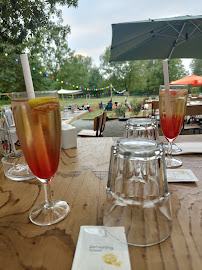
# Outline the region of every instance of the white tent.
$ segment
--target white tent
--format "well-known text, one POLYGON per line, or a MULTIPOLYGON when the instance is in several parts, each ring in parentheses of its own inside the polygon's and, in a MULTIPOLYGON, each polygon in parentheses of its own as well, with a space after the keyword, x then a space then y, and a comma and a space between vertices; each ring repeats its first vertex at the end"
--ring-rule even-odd
POLYGON ((73 95, 78 94, 82 92, 82 90, 70 90, 60 89, 59 91, 58 89, 58 94, 66 94, 73 95))
POLYGON ((60 89, 59 91, 58 89, 58 94, 62 94, 63 104, 63 108, 64 106, 64 95, 63 97, 64 94, 68 95, 72 95, 72 97, 73 99, 73 95, 79 94, 82 93, 82 90, 70 90, 60 89))

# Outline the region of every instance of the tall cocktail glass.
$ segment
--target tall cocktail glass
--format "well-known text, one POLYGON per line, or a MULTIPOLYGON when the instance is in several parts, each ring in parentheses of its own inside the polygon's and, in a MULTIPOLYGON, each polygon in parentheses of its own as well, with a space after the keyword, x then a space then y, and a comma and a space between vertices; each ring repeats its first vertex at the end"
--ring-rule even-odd
POLYGON ((179 134, 183 123, 186 109, 187 97, 188 92, 187 85, 170 85, 169 91, 165 91, 165 86, 161 84, 159 92, 159 112, 162 131, 165 137, 168 142, 168 154, 166 160, 167 167, 178 167, 182 165, 182 160, 172 157, 172 144, 179 134))
POLYGON ((60 221, 66 217, 70 210, 69 206, 66 201, 53 200, 50 185, 50 184, 57 170, 60 158, 61 144, 61 121, 59 100, 58 98, 57 91, 49 91, 47 92, 35 92, 35 98, 29 99, 26 92, 20 93, 12 93, 11 98, 12 106, 15 122, 17 132, 21 147, 27 163, 32 172, 36 177, 39 180, 43 183, 45 194, 45 202, 40 203, 33 208, 29 216, 30 220, 34 223, 42 226, 54 224, 60 221))

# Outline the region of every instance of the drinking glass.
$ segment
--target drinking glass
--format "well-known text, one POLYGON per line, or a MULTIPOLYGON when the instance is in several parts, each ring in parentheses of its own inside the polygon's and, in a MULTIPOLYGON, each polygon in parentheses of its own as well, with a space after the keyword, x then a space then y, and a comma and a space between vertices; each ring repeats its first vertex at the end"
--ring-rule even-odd
POLYGON ((65 218, 69 212, 70 208, 66 201, 54 200, 52 197, 52 193, 50 187, 50 183, 53 179, 58 167, 60 157, 61 145, 61 120, 59 100, 57 93, 57 91, 50 91, 46 92, 35 92, 35 98, 29 98, 27 92, 17 92, 11 94, 11 100, 15 122, 17 132, 21 147, 27 163, 30 169, 37 179, 43 183, 45 194, 45 202, 40 203, 32 209, 29 215, 30 220, 35 224, 43 226, 53 224, 58 222, 65 218))
POLYGON ((124 137, 127 138, 144 138, 156 140, 158 139, 158 127, 157 120, 152 118, 136 118, 132 119, 129 119, 126 124, 125 126, 124 137))
POLYGON ((168 142, 168 154, 166 160, 167 167, 171 168, 174 167, 178 167, 182 165, 182 160, 172 157, 172 144, 179 134, 183 123, 186 109, 187 99, 188 90, 187 89, 187 85, 170 85, 168 91, 165 91, 165 86, 161 84, 159 92, 159 112, 162 131, 165 137, 168 142))
POLYGON ((108 227, 124 227, 126 236, 126 241, 119 238, 120 241, 125 242, 130 245, 139 246, 151 246, 160 243, 169 237, 171 233, 172 227, 171 200, 170 194, 168 189, 165 159, 165 154, 162 142, 146 139, 124 139, 115 142, 111 149, 111 153, 107 186, 107 198, 104 211, 103 219, 103 223, 107 230, 113 237, 117 237, 112 230, 108 230, 108 227))

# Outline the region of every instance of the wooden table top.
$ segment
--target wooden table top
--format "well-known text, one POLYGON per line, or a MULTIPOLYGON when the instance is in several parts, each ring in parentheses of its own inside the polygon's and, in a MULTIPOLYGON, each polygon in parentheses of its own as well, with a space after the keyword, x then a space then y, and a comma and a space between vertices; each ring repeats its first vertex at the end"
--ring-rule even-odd
MULTIPOLYGON (((57 174, 51 184, 54 194, 54 198, 65 200, 69 203, 71 210, 69 216, 57 224, 49 226, 42 227, 32 224, 29 220, 28 215, 32 207, 44 199, 44 195, 42 185, 37 179, 18 182, 5 178, 1 163, 0 168, 0 269, 9 270, 34 269, 67 270, 71 268, 80 228, 83 225, 102 225, 103 210, 106 198, 106 186, 111 146, 115 138, 103 137, 105 138, 78 138, 78 144, 76 149, 62 150, 60 163, 57 174)), ((172 195, 173 229, 171 236, 165 241, 155 246, 142 248, 138 247, 129 246, 131 265, 133 270, 150 270, 170 269, 175 270, 201 269, 202 257, 202 220, 201 216, 202 210, 202 155, 188 155, 180 156, 183 162, 183 168, 191 169, 200 181, 193 183, 168 184, 172 195)), ((202 142, 202 135, 182 135, 176 140, 181 141, 198 141, 202 142)))

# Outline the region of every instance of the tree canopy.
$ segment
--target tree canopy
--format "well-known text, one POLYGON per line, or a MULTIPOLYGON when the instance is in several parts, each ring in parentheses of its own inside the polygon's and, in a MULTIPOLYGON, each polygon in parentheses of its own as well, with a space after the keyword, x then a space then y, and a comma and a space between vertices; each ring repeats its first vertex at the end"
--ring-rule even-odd
MULTIPOLYGON (((112 84, 117 90, 126 89, 132 94, 143 94, 147 93, 147 95, 158 94, 159 85, 163 84, 163 73, 162 60, 152 60, 123 62, 109 63, 110 53, 110 49, 108 46, 100 57, 100 67, 93 67, 91 57, 85 57, 77 54, 68 47, 67 38, 70 33, 70 25, 63 25, 62 12, 59 6, 72 6, 76 8, 79 0, 0 0, 0 60, 2 64, 0 67, 0 91, 5 92, 20 91, 24 91, 25 87, 19 55, 24 52, 28 53, 34 87, 35 90, 68 89, 72 88, 71 82, 75 87, 96 88, 97 94, 100 94, 97 88, 101 88, 112 84)), ((170 81, 175 80, 187 75, 180 59, 173 59, 169 61, 169 69, 170 81)), ((198 67, 195 61, 194 68, 198 67)))
POLYGON ((67 5, 68 7, 73 6, 77 7, 78 0, 34 0, 36 1, 28 0, 0 0, 0 33, 1 31, 0 39, 0 43, 19 44, 26 47, 26 43, 29 38, 34 37, 38 38, 45 34, 43 30, 46 30, 47 38, 47 42, 54 40, 56 45, 59 43, 59 39, 65 38, 67 34, 70 30, 69 26, 62 26, 62 12, 58 9, 58 5, 67 5), (54 31, 56 31, 57 35, 54 35, 54 31))
MULTIPOLYGON (((113 62, 109 63, 110 53, 110 47, 107 47, 106 50, 100 57, 101 67, 100 65, 102 75, 110 81, 114 85, 119 85, 120 87, 127 88, 128 91, 133 94, 138 94, 142 93, 146 90, 148 95, 151 94, 158 94, 159 88, 160 85, 164 84, 162 60, 139 60, 127 62, 113 62)), ((169 73, 170 81, 175 80, 183 76, 186 76, 187 74, 181 60, 179 59, 170 59, 169 62, 169 73)))

